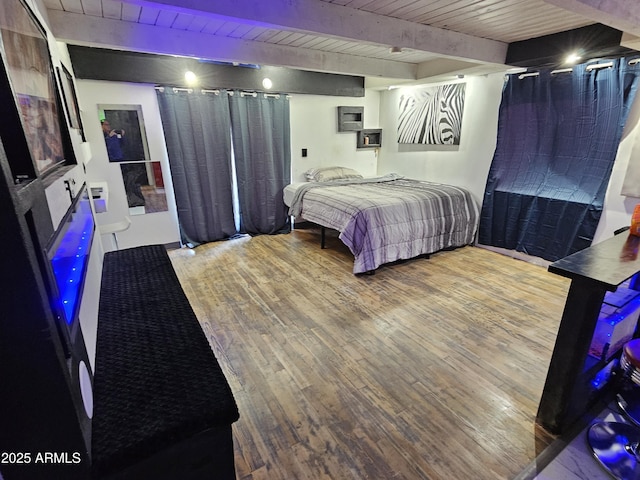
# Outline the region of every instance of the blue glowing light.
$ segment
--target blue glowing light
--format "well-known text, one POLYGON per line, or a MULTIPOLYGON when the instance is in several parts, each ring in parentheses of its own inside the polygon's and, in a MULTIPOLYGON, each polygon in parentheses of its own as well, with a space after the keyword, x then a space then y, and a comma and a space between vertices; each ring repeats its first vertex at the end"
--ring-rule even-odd
POLYGON ((608 364, 601 370, 597 373, 591 381, 591 387, 596 390, 600 389, 607 384, 611 376, 612 369, 617 365, 617 359, 608 364))
POLYGON ((88 257, 93 236, 94 222, 88 196, 85 190, 80 193, 56 232, 54 241, 47 252, 58 293, 58 301, 67 324, 71 325, 76 317, 81 298, 84 279, 88 262, 88 257))

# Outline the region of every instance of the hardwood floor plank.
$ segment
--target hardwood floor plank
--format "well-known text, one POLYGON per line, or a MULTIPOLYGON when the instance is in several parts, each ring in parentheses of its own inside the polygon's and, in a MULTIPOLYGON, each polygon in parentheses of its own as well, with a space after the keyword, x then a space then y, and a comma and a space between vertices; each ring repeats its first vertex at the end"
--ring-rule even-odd
POLYGON ((178 276, 233 390, 240 412, 240 420, 233 425, 237 475, 240 480, 276 479, 438 479, 467 478, 494 480, 514 478, 550 440, 535 429, 535 418, 568 288, 568 281, 538 266, 472 246, 382 267, 369 277, 352 275, 353 257, 340 241, 329 235, 327 249, 320 249, 318 230, 297 230, 288 235, 248 237, 169 252, 178 276))

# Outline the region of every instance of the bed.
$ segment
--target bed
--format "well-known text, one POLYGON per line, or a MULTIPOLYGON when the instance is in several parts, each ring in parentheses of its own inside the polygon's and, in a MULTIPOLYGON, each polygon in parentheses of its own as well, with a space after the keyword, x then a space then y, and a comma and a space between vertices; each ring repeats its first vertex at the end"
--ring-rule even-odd
POLYGON ((338 231, 340 239, 355 256, 353 274, 370 273, 383 264, 411 258, 473 243, 477 229, 479 216, 477 205, 468 191, 459 187, 405 178, 395 174, 389 174, 381 177, 367 178, 356 176, 319 181, 299 182, 288 185, 283 192, 290 215, 338 231))

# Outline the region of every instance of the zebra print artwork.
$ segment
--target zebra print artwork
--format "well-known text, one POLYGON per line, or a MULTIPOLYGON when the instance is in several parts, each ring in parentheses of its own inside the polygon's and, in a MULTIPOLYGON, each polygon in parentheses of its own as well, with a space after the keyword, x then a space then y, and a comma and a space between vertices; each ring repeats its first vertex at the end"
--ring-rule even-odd
POLYGON ((458 83, 433 87, 413 89, 401 94, 399 104, 398 143, 405 144, 419 144, 460 145, 460 139, 465 90, 466 83, 458 83))

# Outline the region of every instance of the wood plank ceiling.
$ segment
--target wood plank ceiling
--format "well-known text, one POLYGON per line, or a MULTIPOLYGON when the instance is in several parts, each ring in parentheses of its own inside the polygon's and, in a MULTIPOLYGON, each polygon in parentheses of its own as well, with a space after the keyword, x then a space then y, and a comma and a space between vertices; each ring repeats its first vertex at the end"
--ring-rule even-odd
POLYGON ((505 69, 506 50, 509 43, 578 28, 606 19, 611 27, 625 26, 637 19, 640 30, 640 11, 627 6, 624 0, 611 0, 606 11, 590 6, 597 0, 269 0, 215 0, 44 0, 55 37, 68 43, 158 53, 164 53, 243 63, 256 63, 410 81, 433 77, 440 74, 487 73, 505 69), (402 47, 400 53, 391 53, 392 46, 402 47), (142 37, 153 37, 156 41, 145 41, 142 37))

